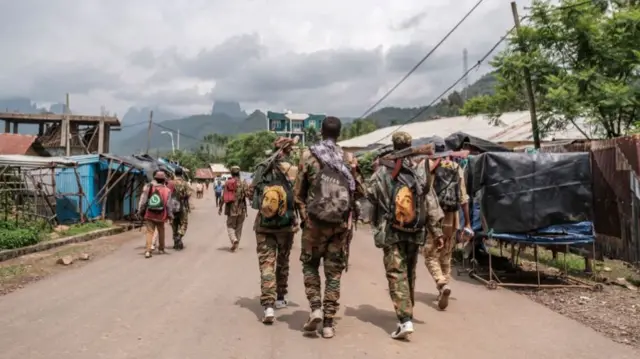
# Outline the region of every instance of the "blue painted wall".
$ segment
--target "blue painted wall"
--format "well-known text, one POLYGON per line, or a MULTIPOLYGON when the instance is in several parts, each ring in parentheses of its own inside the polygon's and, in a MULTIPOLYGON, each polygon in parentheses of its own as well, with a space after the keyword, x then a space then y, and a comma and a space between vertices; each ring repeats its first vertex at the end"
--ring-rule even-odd
POLYGON ((56 170, 56 211, 58 219, 61 223, 76 223, 80 221, 80 207, 82 207, 82 211, 87 213, 87 218, 96 218, 100 216, 101 209, 99 203, 94 203, 97 193, 101 187, 96 171, 100 163, 85 163, 78 166, 77 171, 84 194, 82 197, 82 202, 80 202, 80 196, 76 195, 79 191, 77 179, 73 168, 61 168, 56 170), (91 206, 88 212, 89 205, 91 206))

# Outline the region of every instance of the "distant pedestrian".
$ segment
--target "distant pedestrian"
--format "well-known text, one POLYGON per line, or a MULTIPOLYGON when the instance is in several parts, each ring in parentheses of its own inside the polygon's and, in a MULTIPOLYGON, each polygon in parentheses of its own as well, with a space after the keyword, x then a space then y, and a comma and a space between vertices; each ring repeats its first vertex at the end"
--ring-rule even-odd
POLYGON ((173 210, 170 199, 171 191, 166 184, 166 174, 160 170, 154 171, 154 181, 144 186, 138 206, 138 215, 144 218, 145 222, 146 235, 145 258, 151 258, 153 248, 154 235, 157 230, 158 236, 158 252, 163 254, 165 250, 165 222, 169 220, 173 220, 173 210))
POLYGON ((220 207, 221 202, 222 200, 223 186, 221 182, 220 180, 216 181, 215 188, 214 188, 216 200, 216 207, 220 207))
POLYGON ((339 307, 341 276, 346 267, 347 244, 350 236, 353 218, 354 202, 365 195, 362 183, 362 179, 353 172, 350 160, 336 143, 341 131, 341 121, 335 117, 327 117, 322 123, 321 131, 322 141, 304 151, 300 160, 299 172, 295 182, 294 193, 301 220, 302 236, 300 261, 301 259, 305 290, 311 311, 309 318, 303 326, 303 330, 308 333, 315 333, 318 324, 322 322, 322 337, 331 338, 335 335, 334 318, 339 307), (323 298, 319 268, 321 259, 324 267, 325 285, 323 298))
MULTIPOLYGON (((414 332, 413 323, 413 312, 417 261, 420 247, 425 243, 425 226, 431 236, 430 245, 436 248, 442 248, 442 231, 441 222, 443 215, 433 189, 429 187, 427 161, 417 162, 409 155, 391 159, 379 158, 377 169, 370 179, 367 186, 368 198, 372 205, 372 223, 375 246, 383 249, 383 260, 391 298, 399 322, 396 330, 391 333, 392 339, 404 339, 414 332)), ((407 132, 397 132, 392 135, 393 151, 400 151, 411 147, 412 139, 407 132)))
POLYGON ((196 198, 201 199, 203 196, 204 187, 201 181, 196 184, 196 198))
POLYGON ((244 181, 240 180, 240 168, 234 165, 231 169, 231 176, 225 183, 223 194, 223 201, 221 201, 219 208, 219 216, 224 212, 227 217, 226 225, 231 245, 230 250, 234 253, 237 249, 241 239, 243 223, 247 215, 247 204, 248 188, 244 181))

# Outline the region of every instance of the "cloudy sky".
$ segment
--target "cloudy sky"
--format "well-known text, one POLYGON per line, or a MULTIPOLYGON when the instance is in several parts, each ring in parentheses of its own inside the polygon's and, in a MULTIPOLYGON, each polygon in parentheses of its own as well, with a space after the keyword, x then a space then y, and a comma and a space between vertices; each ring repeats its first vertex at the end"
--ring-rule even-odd
MULTIPOLYGON (((478 0, 325 0, 321 1, 273 0, 0 0, 0 97, 26 96, 39 103, 62 102, 66 92, 71 93, 71 105, 75 112, 98 114, 102 105, 121 114, 130 106, 160 105, 181 113, 203 113, 209 111, 214 100, 235 100, 250 112, 254 108, 358 116, 400 79, 478 0)), ((462 74, 462 48, 468 48, 470 67, 513 25, 509 2, 502 0, 486 0, 478 9, 422 67, 381 105, 405 106, 426 104, 462 74)), ((470 82, 489 70, 486 64, 470 78, 470 82)), ((529 1, 519 1, 520 7, 527 5, 529 1)))

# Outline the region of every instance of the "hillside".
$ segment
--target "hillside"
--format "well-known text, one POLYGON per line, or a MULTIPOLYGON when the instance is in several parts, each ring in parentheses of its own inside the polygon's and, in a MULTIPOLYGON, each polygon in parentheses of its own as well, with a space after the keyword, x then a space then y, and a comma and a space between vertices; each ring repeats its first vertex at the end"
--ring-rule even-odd
POLYGON ((496 80, 493 73, 488 73, 466 88, 459 92, 455 91, 445 98, 419 115, 418 115, 425 107, 408 108, 388 107, 383 108, 372 113, 368 118, 373 120, 379 127, 384 127, 403 123, 412 118, 411 122, 418 122, 441 117, 446 117, 457 116, 464 103, 463 94, 470 98, 481 95, 492 94, 496 80))
MULTIPOLYGON (((0 112, 16 112, 28 114, 34 114, 48 112, 59 114, 64 113, 65 105, 60 103, 53 104, 48 108, 44 107, 40 107, 28 98, 20 97, 10 98, 0 99, 0 112)), ((19 132, 23 134, 38 134, 38 126, 33 124, 21 124, 19 127, 19 132)), ((5 121, 0 121, 3 126, 5 121)))
MULTIPOLYGON (((174 141, 177 141, 177 131, 180 130, 180 149, 193 148, 205 135, 213 133, 225 135, 231 135, 262 130, 266 129, 266 114, 257 110, 248 116, 242 117, 232 117, 224 113, 195 115, 180 119, 176 119, 159 122, 154 121, 158 126, 152 126, 151 147, 151 152, 159 151, 163 152, 171 149, 171 141, 169 136, 161 131, 174 131, 174 141)), ((121 131, 123 140, 111 141, 111 150, 116 154, 129 154, 144 151, 147 143, 147 128, 143 126, 136 126, 129 129, 125 128, 121 131)))
MULTIPOLYGON (((267 125, 266 114, 258 110, 248 115, 241 108, 238 102, 218 101, 213 104, 211 114, 193 115, 184 118, 158 107, 130 108, 122 118, 123 130, 111 134, 110 149, 116 154, 129 154, 145 151, 147 143, 147 123, 150 110, 154 110, 153 121, 157 126, 153 126, 151 140, 151 153, 171 151, 171 142, 169 136, 161 133, 167 129, 174 132, 174 139, 177 143, 177 131, 180 130, 180 149, 194 148, 205 135, 215 133, 223 135, 232 135, 263 130, 267 125)), ((457 116, 464 103, 463 95, 466 93, 467 98, 492 93, 495 82, 494 75, 490 72, 462 91, 452 93, 417 117, 415 116, 425 107, 409 108, 386 107, 373 112, 368 118, 374 121, 378 127, 383 127, 403 123, 414 117, 411 123, 440 117, 457 116)), ((27 98, 13 98, 11 99, 0 99, 0 112, 5 110, 27 113, 37 113, 45 111, 62 112, 64 105, 54 104, 48 109, 39 107, 27 98)), ((20 133, 36 133, 38 128, 31 126, 20 126, 20 133)), ((345 125, 352 122, 353 118, 341 117, 345 125)))

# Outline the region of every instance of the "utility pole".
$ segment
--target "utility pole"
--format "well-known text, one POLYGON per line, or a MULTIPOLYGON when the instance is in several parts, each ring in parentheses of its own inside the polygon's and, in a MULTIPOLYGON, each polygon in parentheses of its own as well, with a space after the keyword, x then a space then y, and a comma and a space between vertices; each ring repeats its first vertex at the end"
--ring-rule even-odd
POLYGON ((177 143, 176 147, 179 152, 180 148, 180 129, 178 129, 177 132, 177 143))
POLYGON ((148 130, 148 135, 146 152, 144 153, 148 154, 150 150, 151 143, 152 125, 153 114, 153 110, 151 110, 149 115, 148 130))
MULTIPOLYGON (((530 118, 532 129, 534 145, 536 149, 540 149, 540 140, 538 124, 535 104, 535 100, 532 87, 531 76, 529 68, 525 66, 524 69, 525 85, 525 89, 527 93, 527 97, 529 105, 530 118)), ((525 55, 527 52, 524 43, 520 42, 520 35, 519 31, 520 25, 520 19, 518 14, 516 2, 512 0, 511 5, 516 31, 517 36, 520 43, 521 50, 525 55)))
POLYGON ((71 115, 70 106, 70 102, 69 93, 66 93, 66 98, 65 111, 64 111, 66 115, 66 128, 63 130, 66 131, 65 150, 66 156, 70 156, 71 154, 71 132, 70 113, 71 115))

